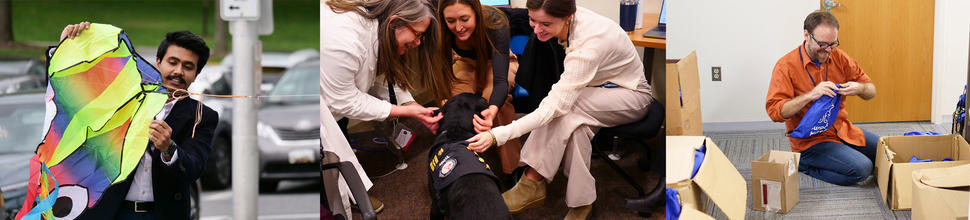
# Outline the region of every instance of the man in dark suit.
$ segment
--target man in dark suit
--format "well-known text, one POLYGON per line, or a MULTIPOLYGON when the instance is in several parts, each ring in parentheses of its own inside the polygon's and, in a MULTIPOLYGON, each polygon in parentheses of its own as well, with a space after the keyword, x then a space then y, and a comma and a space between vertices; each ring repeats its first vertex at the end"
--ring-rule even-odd
MULTIPOLYGON (((126 180, 108 188, 94 207, 81 214, 80 219, 190 219, 190 199, 189 188, 203 173, 219 115, 207 106, 202 105, 201 119, 196 128, 197 107, 202 104, 190 98, 176 99, 170 96, 162 110, 150 124, 149 145, 139 164, 126 180)), ((188 31, 177 31, 166 34, 157 51, 156 66, 163 79, 163 85, 171 91, 178 89, 187 89, 204 66, 209 56, 209 50, 202 38, 188 31)), ((61 34, 61 39, 76 36, 90 25, 87 21, 73 25, 68 25, 61 34)))

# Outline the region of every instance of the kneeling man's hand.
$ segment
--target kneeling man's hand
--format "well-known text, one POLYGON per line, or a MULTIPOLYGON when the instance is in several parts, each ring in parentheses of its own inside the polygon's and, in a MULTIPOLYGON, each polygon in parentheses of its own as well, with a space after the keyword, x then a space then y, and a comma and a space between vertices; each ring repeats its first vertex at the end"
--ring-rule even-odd
POLYGON ((852 96, 861 94, 865 89, 865 85, 862 84, 857 82, 849 82, 841 84, 842 88, 837 89, 839 94, 847 96, 852 96))
POLYGON ((834 90, 838 89, 834 83, 830 81, 825 81, 820 83, 814 88, 809 92, 805 94, 809 99, 813 101, 818 99, 819 98, 823 95, 830 96, 828 97, 833 97, 837 94, 832 90, 834 90))

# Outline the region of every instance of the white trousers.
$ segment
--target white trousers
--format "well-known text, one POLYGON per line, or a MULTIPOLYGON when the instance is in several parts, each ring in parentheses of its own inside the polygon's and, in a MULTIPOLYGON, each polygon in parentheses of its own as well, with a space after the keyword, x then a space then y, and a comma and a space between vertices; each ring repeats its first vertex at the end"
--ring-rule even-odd
MULTIPOLYGON (((321 128, 320 135, 323 151, 331 152, 337 155, 340 162, 348 161, 352 163, 360 176, 365 188, 369 190, 373 185, 357 159, 347 139, 343 134, 336 121, 329 109, 329 105, 322 97, 320 100, 320 108, 321 128)), ((350 203, 353 198, 349 187, 344 179, 343 175, 339 175, 337 180, 339 188, 341 202, 344 208, 344 216, 350 218, 352 213, 350 203)), ((331 204, 330 207, 334 207, 335 201, 327 201, 331 204)), ((325 184, 332 181, 323 180, 325 184)), ((340 210, 330 210, 339 213, 340 210)))

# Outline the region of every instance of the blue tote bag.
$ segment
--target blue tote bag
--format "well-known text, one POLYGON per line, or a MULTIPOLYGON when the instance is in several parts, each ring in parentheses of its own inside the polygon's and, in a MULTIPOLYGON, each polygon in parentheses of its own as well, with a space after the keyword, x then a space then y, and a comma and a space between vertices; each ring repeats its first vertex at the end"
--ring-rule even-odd
MULTIPOLYGON (((835 123, 840 107, 841 95, 836 92, 836 96, 831 97, 824 95, 815 101, 813 103, 802 119, 797 127, 793 130, 789 132, 789 136, 796 138, 807 138, 822 133, 830 128, 835 123)), ((840 88, 842 86, 835 85, 840 88)))

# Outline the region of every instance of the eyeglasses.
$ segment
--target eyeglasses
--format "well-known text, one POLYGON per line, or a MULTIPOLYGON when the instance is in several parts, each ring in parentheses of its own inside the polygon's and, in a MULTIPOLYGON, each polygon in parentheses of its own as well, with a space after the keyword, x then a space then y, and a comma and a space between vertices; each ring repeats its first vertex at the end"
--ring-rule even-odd
POLYGON ((832 42, 822 42, 815 39, 813 34, 810 34, 811 39, 817 43, 820 47, 820 48, 824 48, 829 47, 834 49, 835 48, 839 46, 840 44, 838 38, 836 41, 832 42))
POLYGON ((414 29, 414 28, 409 25, 404 25, 408 30, 412 32, 417 40, 424 41, 423 36, 423 32, 419 32, 414 29))

